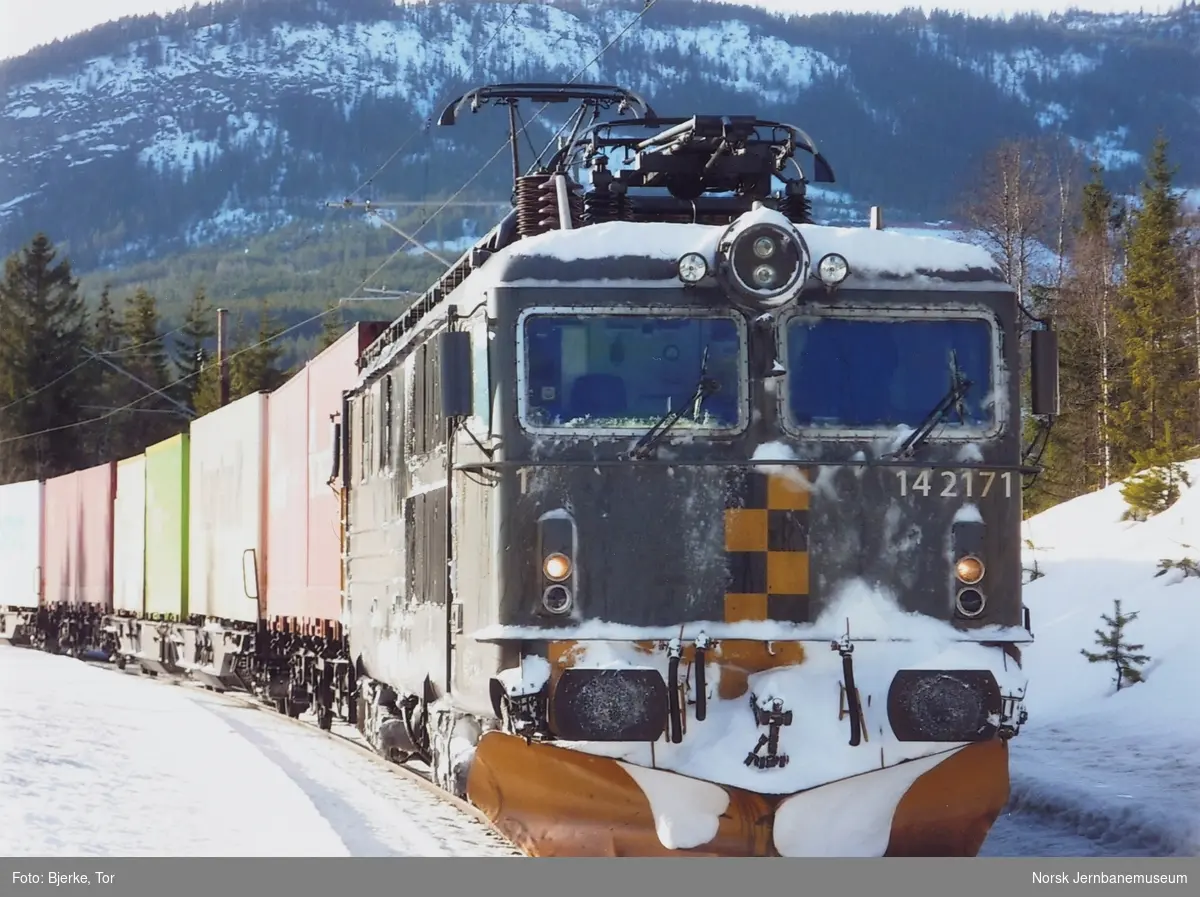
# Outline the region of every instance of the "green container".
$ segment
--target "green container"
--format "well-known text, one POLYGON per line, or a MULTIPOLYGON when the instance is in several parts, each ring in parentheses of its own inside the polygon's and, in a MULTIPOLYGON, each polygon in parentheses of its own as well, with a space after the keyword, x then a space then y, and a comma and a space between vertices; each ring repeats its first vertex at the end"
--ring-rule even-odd
POLYGON ((184 619, 188 611, 189 435, 184 433, 149 447, 145 450, 146 512, 146 540, 145 613, 184 619))

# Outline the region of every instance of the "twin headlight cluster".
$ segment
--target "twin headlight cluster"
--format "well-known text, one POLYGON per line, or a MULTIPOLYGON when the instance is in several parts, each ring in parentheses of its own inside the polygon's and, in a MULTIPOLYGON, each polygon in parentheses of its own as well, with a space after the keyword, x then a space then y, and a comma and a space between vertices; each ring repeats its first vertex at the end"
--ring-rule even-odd
MULTIPOLYGON (((791 300, 807 280, 811 272, 809 251, 799 232, 783 223, 763 222, 744 224, 740 221, 732 224, 718 242, 715 271, 710 271, 708 259, 700 252, 688 252, 678 260, 677 269, 680 280, 687 284, 698 284, 712 273, 737 298, 748 302, 757 308, 775 308, 791 300)), ((820 258, 815 270, 817 277, 828 287, 838 286, 849 274, 849 265, 844 257, 836 253, 830 253, 820 258)))

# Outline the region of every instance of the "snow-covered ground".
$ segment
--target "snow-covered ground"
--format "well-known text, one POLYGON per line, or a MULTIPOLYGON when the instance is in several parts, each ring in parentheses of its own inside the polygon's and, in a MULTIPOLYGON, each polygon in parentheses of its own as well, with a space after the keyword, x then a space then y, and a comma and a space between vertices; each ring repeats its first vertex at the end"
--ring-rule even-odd
POLYGON ((985 851, 1006 852, 1013 838, 1025 839, 1033 826, 1058 831, 1065 851, 1081 849, 1068 833, 1086 836, 1101 855, 1196 855, 1200 847, 1200 708, 1194 700, 1200 685, 1200 579, 1173 571, 1158 577, 1159 560, 1200 559, 1200 461, 1186 465, 1193 485, 1172 508, 1142 523, 1120 521, 1125 509, 1119 484, 1063 504, 1028 520, 1025 526, 1025 564, 1045 575, 1025 587, 1036 642, 1024 652, 1031 680, 1027 703, 1030 721, 1013 744, 1013 797, 1010 816, 1002 818, 985 851), (1114 693, 1112 665, 1089 663, 1080 649, 1098 652, 1094 630, 1105 628, 1100 614, 1113 615, 1113 599, 1121 599, 1123 613, 1138 612, 1124 636, 1151 658, 1143 669, 1145 681, 1114 693))
POLYGON ((152 681, 29 650, 0 646, 0 855, 139 856, 469 856, 513 854, 485 826, 368 757, 316 731, 307 731, 270 711, 241 706, 202 690, 152 681))

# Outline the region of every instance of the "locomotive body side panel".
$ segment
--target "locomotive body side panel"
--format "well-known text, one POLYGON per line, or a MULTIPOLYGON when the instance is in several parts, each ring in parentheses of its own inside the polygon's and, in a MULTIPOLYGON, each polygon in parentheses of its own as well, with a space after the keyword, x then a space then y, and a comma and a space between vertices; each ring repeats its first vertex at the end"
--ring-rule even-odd
POLYGON ((353 400, 352 486, 347 587, 351 600, 354 651, 370 675, 412 694, 424 694, 426 678, 437 692, 445 689, 446 617, 444 599, 446 569, 444 500, 446 475, 439 463, 439 430, 418 416, 437 395, 426 373, 429 357, 423 346, 357 391, 353 400))

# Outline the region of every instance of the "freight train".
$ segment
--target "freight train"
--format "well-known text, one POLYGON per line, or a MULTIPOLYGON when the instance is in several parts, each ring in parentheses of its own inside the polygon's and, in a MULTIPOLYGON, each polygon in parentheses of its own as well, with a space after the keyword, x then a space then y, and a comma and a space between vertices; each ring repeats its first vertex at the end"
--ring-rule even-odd
POLYGON ((439 787, 470 801, 527 855, 975 856, 1008 796, 1008 743, 1026 720, 1021 649, 1033 636, 1021 598, 1019 532, 1029 423, 1044 430, 1058 409, 1055 333, 1041 327, 1022 340, 1019 301, 985 251, 948 240, 813 224, 808 184, 833 181, 832 167, 801 128, 748 115, 661 118, 635 93, 604 85, 504 84, 475 89, 446 106, 440 125, 490 105, 510 110, 515 207, 394 322, 358 324, 275 392, 249 395, 192 422, 189 431, 128 459, 45 481, 0 487, 0 562, 6 589, 0 636, 61 652, 99 651, 117 663, 256 694, 284 713, 350 721, 390 760, 427 762, 439 787), (519 176, 517 104, 577 101, 568 134, 519 176))

